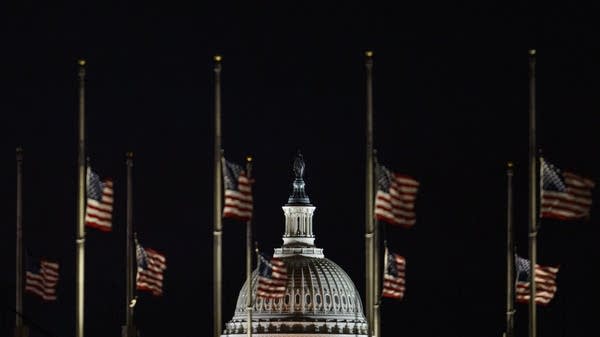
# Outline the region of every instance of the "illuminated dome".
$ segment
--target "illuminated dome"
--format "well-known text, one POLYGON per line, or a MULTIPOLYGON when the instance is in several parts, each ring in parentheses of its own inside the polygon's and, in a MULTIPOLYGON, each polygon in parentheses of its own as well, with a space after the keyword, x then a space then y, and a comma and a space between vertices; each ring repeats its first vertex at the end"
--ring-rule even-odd
MULTIPOLYGON (((312 231, 312 216, 315 209, 305 192, 303 179, 304 163, 300 153, 294 163, 295 178, 293 191, 283 209, 286 221, 282 248, 276 248, 273 256, 284 261, 288 277, 284 298, 267 299, 256 296, 258 281, 258 270, 254 270, 252 277, 252 323, 253 337, 294 335, 309 336, 367 336, 367 323, 363 314, 360 296, 353 282, 343 269, 323 255, 323 250, 314 246, 315 238, 312 231)), ((247 335, 247 282, 245 282, 239 294, 233 318, 226 325, 222 335, 226 336, 247 335)))

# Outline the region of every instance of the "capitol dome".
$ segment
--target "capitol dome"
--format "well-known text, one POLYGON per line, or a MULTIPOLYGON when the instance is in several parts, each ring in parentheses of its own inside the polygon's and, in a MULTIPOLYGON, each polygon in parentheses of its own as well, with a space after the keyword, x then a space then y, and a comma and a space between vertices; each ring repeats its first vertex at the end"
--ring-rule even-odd
MULTIPOLYGON (((258 268, 252 274, 252 311, 252 334, 257 337, 293 335, 298 336, 363 336, 367 336, 367 323, 363 313, 360 296, 353 282, 343 269, 332 261, 324 257, 323 249, 315 247, 314 242, 315 238, 312 231, 312 216, 315 209, 305 192, 303 179, 304 163, 299 153, 294 163, 295 177, 292 194, 283 208, 286 220, 282 248, 276 248, 273 257, 284 261, 287 271, 287 283, 284 296, 280 298, 265 298, 256 296, 259 276, 258 268)), ((233 318, 226 324, 222 336, 246 335, 248 326, 248 285, 246 280, 239 294, 233 318)))

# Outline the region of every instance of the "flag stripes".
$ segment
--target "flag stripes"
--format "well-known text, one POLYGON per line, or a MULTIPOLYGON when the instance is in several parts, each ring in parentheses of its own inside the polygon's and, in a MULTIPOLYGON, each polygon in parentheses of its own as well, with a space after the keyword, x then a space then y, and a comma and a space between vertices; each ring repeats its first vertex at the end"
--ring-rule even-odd
POLYGON ((59 278, 59 264, 55 262, 51 262, 44 260, 40 260, 40 267, 38 271, 26 270, 25 287, 25 291, 36 295, 46 301, 53 301, 57 299, 56 289, 59 278))
POLYGON ((592 202, 592 189, 596 184, 591 180, 580 176, 571 172, 563 172, 540 157, 541 183, 541 187, 540 218, 551 218, 561 220, 569 220, 582 218, 589 215, 592 202))
POLYGON ((112 231, 112 215, 114 199, 113 194, 113 183, 111 179, 106 179, 101 181, 98 175, 88 168, 87 175, 87 201, 85 219, 85 225, 103 231, 112 231))
POLYGON ((387 298, 400 299, 404 298, 405 288, 405 277, 406 259, 398 254, 388 252, 386 248, 384 262, 385 260, 385 269, 383 283, 382 296, 387 298))
POLYGON ((419 182, 410 176, 394 173, 380 165, 377 173, 378 187, 375 198, 375 219, 384 221, 394 225, 399 225, 405 227, 411 227, 416 223, 415 203, 419 182))
POLYGON ((282 259, 276 258, 270 258, 260 252, 259 257, 260 261, 259 266, 259 271, 257 291, 256 293, 258 297, 267 298, 280 298, 284 297, 288 278, 286 265, 282 259))
MULTIPOLYGON (((539 304, 546 305, 552 300, 557 290, 556 280, 559 269, 555 267, 542 266, 537 264, 535 266, 535 278, 536 284, 535 303, 539 304)), ((517 256, 517 279, 515 291, 516 301, 519 303, 528 303, 531 297, 530 294, 530 261, 517 256)))
POLYGON ((146 256, 139 257, 140 250, 136 248, 136 252, 138 255, 138 264, 136 280, 136 288, 139 290, 151 292, 154 296, 159 296, 163 294, 163 287, 164 275, 163 273, 166 268, 166 256, 152 249, 147 248, 143 248, 143 253, 146 256), (140 259, 144 260, 140 263, 140 259))
POLYGON ((223 176, 225 189, 224 198, 223 218, 233 218, 244 221, 250 220, 252 217, 253 206, 252 187, 253 180, 249 179, 241 166, 223 159, 223 176))

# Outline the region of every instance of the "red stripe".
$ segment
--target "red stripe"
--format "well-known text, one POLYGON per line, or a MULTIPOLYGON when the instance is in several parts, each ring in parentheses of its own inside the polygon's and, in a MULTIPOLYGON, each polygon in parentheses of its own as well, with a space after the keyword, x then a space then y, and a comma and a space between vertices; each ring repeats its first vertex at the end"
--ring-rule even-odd
POLYGON ((86 221, 85 225, 88 227, 94 228, 100 230, 104 232, 108 232, 112 231, 112 227, 109 227, 90 220, 91 221, 86 221))
POLYGON ((112 218, 113 217, 104 217, 97 215, 88 213, 87 215, 86 213, 86 218, 88 218, 90 220, 96 220, 100 221, 111 222, 112 218))

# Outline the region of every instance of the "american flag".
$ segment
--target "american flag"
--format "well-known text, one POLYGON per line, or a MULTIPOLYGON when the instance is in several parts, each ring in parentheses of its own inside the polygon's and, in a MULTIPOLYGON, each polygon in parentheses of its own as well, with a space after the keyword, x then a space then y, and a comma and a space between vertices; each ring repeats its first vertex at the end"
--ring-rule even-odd
POLYGON ((88 167, 87 174, 87 204, 85 218, 85 222, 86 226, 98 229, 106 232, 111 231, 112 227, 113 195, 113 183, 111 179, 106 179, 101 181, 99 176, 88 167))
POLYGON ((406 261, 404 257, 394 253, 388 253, 387 248, 385 251, 385 269, 384 274, 382 296, 388 298, 401 299, 404 297, 405 289, 405 273, 406 261))
POLYGON ((52 301, 57 300, 56 289, 59 278, 59 264, 55 262, 52 262, 41 259, 39 269, 29 265, 26 271, 25 287, 25 291, 36 295, 47 301, 52 301))
MULTIPOLYGON (((536 291, 535 298, 535 302, 539 304, 546 305, 552 300, 557 290, 556 279, 559 268, 555 267, 541 266, 536 264, 535 269, 536 291)), ((530 261, 518 256, 516 258, 516 271, 517 277, 515 293, 516 293, 516 301, 520 303, 528 303, 530 299, 530 261)))
POLYGON ((252 217, 253 206, 252 187, 253 180, 248 178, 244 169, 239 165, 228 161, 223 158, 223 175, 225 190, 225 197, 223 213, 223 217, 228 218, 233 218, 245 221, 250 220, 252 217))
POLYGON ((137 290, 150 291, 153 295, 158 296, 162 295, 163 291, 163 284, 164 278, 163 273, 166 268, 166 257, 162 254, 152 249, 142 247, 136 239, 136 255, 137 265, 136 286, 137 290))
POLYGON ((287 270, 284 261, 278 258, 270 258, 266 255, 260 252, 259 257, 260 260, 259 265, 259 271, 257 296, 264 298, 282 298, 285 294, 288 276, 287 275, 287 270))
POLYGON ((380 165, 377 171, 378 188, 375 199, 375 215, 377 220, 382 220, 394 225, 399 225, 405 227, 412 227, 415 223, 416 219, 415 210, 415 200, 419 185, 419 182, 410 176, 394 173, 380 165))
POLYGON ((541 197, 540 218, 551 218, 561 220, 570 220, 582 218, 589 216, 592 200, 592 189, 596 185, 593 181, 570 172, 563 172, 553 165, 540 158, 541 184, 541 197))

